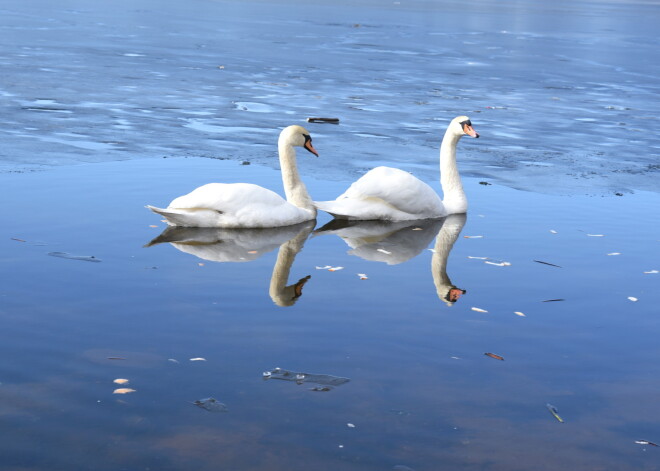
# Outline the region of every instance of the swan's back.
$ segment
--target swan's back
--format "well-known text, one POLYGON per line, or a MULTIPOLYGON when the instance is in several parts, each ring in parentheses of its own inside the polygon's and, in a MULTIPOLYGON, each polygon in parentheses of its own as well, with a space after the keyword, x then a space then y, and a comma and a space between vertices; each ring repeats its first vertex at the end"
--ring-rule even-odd
POLYGON ((435 191, 427 184, 407 172, 394 168, 381 166, 371 170, 355 182, 341 195, 335 201, 317 202, 317 207, 339 218, 372 220, 372 219, 395 220, 405 220, 424 219, 444 217, 446 213, 441 200, 435 191))
POLYGON ((246 183, 225 184, 221 183, 210 183, 197 188, 189 193, 174 199, 166 209, 147 207, 164 216, 169 224, 174 225, 192 227, 222 227, 229 228, 252 227, 275 227, 299 223, 310 219, 310 211, 300 208, 289 203, 276 193, 270 190, 257 185, 246 183))

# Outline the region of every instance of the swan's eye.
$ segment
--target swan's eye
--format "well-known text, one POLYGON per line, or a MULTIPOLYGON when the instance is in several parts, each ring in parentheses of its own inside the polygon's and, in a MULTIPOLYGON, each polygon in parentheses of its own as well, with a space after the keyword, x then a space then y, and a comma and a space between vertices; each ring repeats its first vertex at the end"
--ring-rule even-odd
POLYGON ((467 125, 468 126, 472 126, 471 121, 469 120, 465 120, 467 121, 464 121, 460 123, 463 127, 467 125))

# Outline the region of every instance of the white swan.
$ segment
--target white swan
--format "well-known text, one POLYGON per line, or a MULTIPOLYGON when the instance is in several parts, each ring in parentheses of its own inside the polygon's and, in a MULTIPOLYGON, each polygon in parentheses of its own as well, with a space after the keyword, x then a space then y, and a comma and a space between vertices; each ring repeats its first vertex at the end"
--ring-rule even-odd
POLYGON ((467 211, 467 201, 456 163, 456 146, 462 136, 467 135, 478 138, 479 134, 474 131, 470 119, 466 116, 458 116, 451 121, 445 133, 440 149, 440 161, 441 183, 444 196, 443 201, 430 186, 408 173, 399 169, 381 166, 371 170, 351 185, 346 192, 333 201, 315 202, 317 208, 327 212, 339 219, 366 220, 384 220, 399 221, 438 218, 467 211))
POLYGON ((146 205, 147 208, 165 217, 168 224, 174 226, 230 228, 250 228, 277 227, 295 224, 316 218, 316 209, 298 173, 294 146, 302 147, 317 156, 319 155, 312 145, 312 140, 308 131, 300 126, 294 125, 286 128, 279 134, 278 147, 283 184, 286 196, 286 201, 275 192, 257 185, 246 183, 225 184, 221 183, 210 183, 197 188, 190 193, 174 199, 166 209, 146 205))

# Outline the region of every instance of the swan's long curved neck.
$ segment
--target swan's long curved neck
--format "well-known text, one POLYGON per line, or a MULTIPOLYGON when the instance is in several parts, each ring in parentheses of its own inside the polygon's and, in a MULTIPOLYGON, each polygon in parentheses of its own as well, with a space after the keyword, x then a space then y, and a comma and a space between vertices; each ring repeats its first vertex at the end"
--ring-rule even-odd
POLYGON ((306 187, 302 181, 299 174, 296 163, 296 153, 294 147, 288 143, 279 142, 278 146, 280 161, 281 171, 284 189, 287 201, 295 206, 312 211, 316 214, 316 210, 312 200, 308 193, 306 187))
POLYGON ((295 258, 302 248, 307 238, 311 232, 315 224, 309 223, 294 237, 280 246, 271 277, 269 289, 269 294, 272 300, 280 306, 291 306, 301 294, 296 293, 296 284, 289 286, 286 285, 295 258))
POLYGON ((455 287, 451 281, 447 273, 447 261, 450 253, 466 221, 467 216, 464 214, 455 214, 446 218, 437 236, 432 259, 432 274, 438 297, 447 303, 446 297, 450 289, 455 287))
POLYGON ((443 204, 448 214, 465 213, 467 210, 467 199, 463 187, 459 173, 456 160, 456 148, 461 136, 455 134, 448 128, 443 139, 440 150, 440 179, 443 192, 443 204))

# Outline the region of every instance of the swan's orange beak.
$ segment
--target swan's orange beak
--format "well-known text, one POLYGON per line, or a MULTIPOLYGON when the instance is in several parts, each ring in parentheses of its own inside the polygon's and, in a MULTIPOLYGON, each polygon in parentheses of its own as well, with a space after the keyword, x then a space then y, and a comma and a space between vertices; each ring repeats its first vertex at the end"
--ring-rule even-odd
POLYGON ((306 139, 306 141, 304 145, 304 148, 318 157, 319 155, 315 148, 313 147, 311 139, 306 139))
POLYGON ((464 123, 463 126, 464 133, 474 138, 479 138, 479 135, 473 128, 470 124, 464 123))

